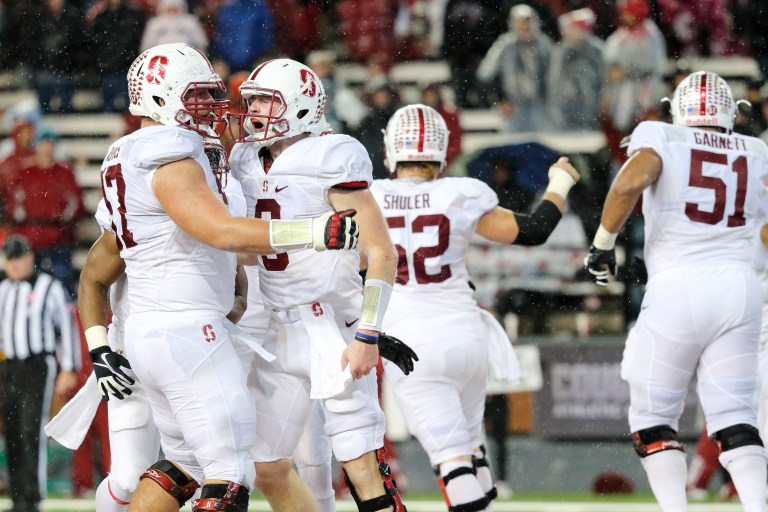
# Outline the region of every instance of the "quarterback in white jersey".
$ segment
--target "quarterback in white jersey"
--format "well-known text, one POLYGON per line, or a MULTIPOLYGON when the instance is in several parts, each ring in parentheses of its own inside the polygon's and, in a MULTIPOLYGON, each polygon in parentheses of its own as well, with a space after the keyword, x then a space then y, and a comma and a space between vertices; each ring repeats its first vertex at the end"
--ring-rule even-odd
MULTIPOLYGON (((213 100, 213 95, 225 87, 202 52, 185 44, 171 44, 154 47, 138 56, 127 72, 131 114, 141 117, 141 129, 113 143, 102 165, 101 180, 112 228, 126 268, 130 314, 125 323, 125 350, 135 373, 145 386, 166 458, 145 471, 128 510, 174 511, 192 496, 197 483, 202 483, 201 498, 194 501, 193 510, 246 510, 254 472, 250 451, 254 441, 256 413, 242 404, 250 403, 245 374, 224 323, 233 302, 235 275, 235 252, 268 254, 298 248, 327 249, 350 249, 356 245, 356 226, 351 219, 328 211, 325 217, 297 222, 231 217, 204 150, 203 137, 218 137, 227 102, 213 100)), ((102 335, 89 337, 89 348, 105 345, 102 335)))
MULTIPOLYGON (((387 167, 396 179, 375 181, 371 189, 385 216, 399 256, 396 284, 384 324, 387 333, 407 340, 420 358, 412 374, 407 377, 393 364, 385 360, 385 375, 392 384, 395 397, 411 433, 415 435, 428 454, 450 510, 477 511, 488 509, 496 493, 482 442, 482 423, 490 333, 486 328, 479 308, 472 296, 465 260, 471 238, 476 233, 492 241, 525 245, 538 245, 545 241, 560 219, 567 193, 579 178, 578 172, 563 158, 549 169, 550 183, 537 210, 529 217, 498 207, 498 198, 488 185, 474 178, 438 178, 444 167, 449 134, 445 122, 438 112, 426 105, 409 105, 398 110, 389 121, 384 136, 387 167)), ((513 351, 505 335, 507 351, 513 351)))
POLYGON ((607 284, 608 275, 617 271, 614 250, 615 238, 642 193, 645 222, 645 259, 649 277, 638 321, 629 333, 622 363, 622 376, 630 388, 629 424, 635 446, 659 504, 665 512, 686 510, 686 462, 683 445, 677 439, 678 422, 690 380, 695 376, 708 431, 721 447, 720 462, 730 472, 745 511, 765 511, 766 459, 757 427, 757 355, 761 318, 762 291, 753 267, 752 238, 764 177, 768 171, 768 147, 758 139, 731 133, 737 108, 727 83, 714 73, 696 71, 679 84, 670 103, 673 123, 643 122, 634 130, 628 149, 629 158, 612 185, 605 202, 600 227, 584 263, 597 284, 607 284))
POLYGON ((371 181, 371 162, 359 141, 344 135, 322 135, 329 130, 323 114, 326 97, 320 80, 308 67, 289 59, 276 59, 259 65, 239 89, 247 105, 246 113, 235 117, 239 131, 231 156, 232 174, 242 183, 250 215, 260 218, 301 220, 339 210, 354 209, 360 229, 360 243, 369 261, 369 278, 363 288, 359 275, 359 255, 345 252, 319 254, 305 249, 260 258, 258 268, 260 289, 278 336, 265 346, 278 360, 258 370, 256 443, 254 450, 257 477, 256 484, 276 511, 313 510, 317 506, 310 492, 292 468, 291 457, 303 433, 315 399, 321 401, 325 420, 325 431, 331 438, 333 451, 348 476, 358 507, 365 512, 403 507, 393 483, 377 460, 383 440, 384 420, 377 398, 375 374, 371 373, 378 360, 377 342, 394 278, 396 259, 380 209, 367 189, 371 181))

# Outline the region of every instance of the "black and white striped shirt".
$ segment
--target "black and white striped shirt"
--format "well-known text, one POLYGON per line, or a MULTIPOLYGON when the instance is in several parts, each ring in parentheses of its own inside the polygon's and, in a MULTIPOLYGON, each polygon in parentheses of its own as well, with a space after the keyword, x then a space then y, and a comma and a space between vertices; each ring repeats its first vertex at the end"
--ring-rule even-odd
POLYGON ((16 281, 8 279, 0 280, 0 347, 7 359, 21 360, 36 354, 57 354, 61 371, 73 371, 80 368, 80 347, 79 332, 74 321, 72 308, 67 299, 68 296, 61 282, 46 273, 36 273, 28 279, 16 281))

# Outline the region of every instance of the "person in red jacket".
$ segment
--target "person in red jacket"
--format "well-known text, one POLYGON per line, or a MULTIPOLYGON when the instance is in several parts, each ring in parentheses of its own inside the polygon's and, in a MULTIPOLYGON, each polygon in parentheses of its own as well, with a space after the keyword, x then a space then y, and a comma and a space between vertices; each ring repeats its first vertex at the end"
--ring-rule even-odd
POLYGON ((34 155, 16 166, 9 168, 0 190, 5 208, 5 216, 10 228, 28 239, 36 253, 36 266, 50 273, 63 282, 71 293, 73 289, 72 262, 72 252, 75 240, 76 224, 84 212, 82 192, 70 165, 55 159, 56 134, 45 128, 39 128, 34 155))

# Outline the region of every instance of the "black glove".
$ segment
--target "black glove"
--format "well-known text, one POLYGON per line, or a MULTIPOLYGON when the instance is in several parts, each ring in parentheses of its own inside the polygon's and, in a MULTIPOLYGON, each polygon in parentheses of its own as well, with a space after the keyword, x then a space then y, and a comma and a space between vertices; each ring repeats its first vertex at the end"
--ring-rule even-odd
POLYGON ((378 345, 379 355, 397 365, 406 376, 414 369, 414 362, 419 360, 417 354, 407 345, 396 337, 390 336, 382 332, 379 336, 378 341, 378 345))
POLYGON ((600 286, 607 286, 609 274, 615 276, 617 272, 617 266, 615 253, 615 249, 605 250, 601 250, 591 246, 588 253, 584 259, 584 265, 591 275, 594 283, 600 286))
POLYGON ((129 386, 135 384, 135 380, 126 374, 120 367, 124 367, 130 369, 130 365, 128 361, 124 356, 113 351, 110 347, 105 345, 90 351, 90 355, 94 365, 94 371, 103 400, 108 401, 110 393, 117 399, 122 400, 126 396, 133 393, 129 386))

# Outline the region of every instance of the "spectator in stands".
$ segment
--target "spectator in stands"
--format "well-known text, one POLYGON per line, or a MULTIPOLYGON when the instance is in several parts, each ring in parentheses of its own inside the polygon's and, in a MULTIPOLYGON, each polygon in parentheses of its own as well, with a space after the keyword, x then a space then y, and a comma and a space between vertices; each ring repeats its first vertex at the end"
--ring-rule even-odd
POLYGON ((446 156, 446 169, 449 168, 453 160, 461 154, 461 149, 463 134, 458 111, 454 105, 445 103, 442 94, 442 84, 434 82, 427 85, 422 89, 421 98, 422 103, 435 109, 442 117, 446 123, 449 133, 449 138, 446 156))
POLYGON ((267 3, 263 0, 230 0, 219 9, 216 27, 216 35, 214 41, 215 48, 220 58, 227 62, 232 72, 253 69, 258 61, 266 54, 273 50, 275 37, 273 20, 267 3))
POLYGON ((73 169, 67 164, 54 159, 57 136, 50 130, 42 126, 38 131, 34 157, 24 160, 27 165, 14 168, 5 183, 0 183, 8 220, 14 231, 25 236, 36 251, 36 266, 60 280, 73 292, 72 257, 76 232, 76 224, 84 212, 82 192, 76 181, 73 169))
POLYGON ((502 95, 512 110, 508 126, 508 131, 539 131, 547 128, 549 124, 546 103, 546 78, 552 47, 552 41, 540 31, 538 16, 529 5, 522 4, 512 7, 509 16, 509 31, 498 38, 483 59, 477 71, 477 78, 486 84, 499 77, 501 81, 502 95))
POLYGON ((35 37, 35 33, 29 28, 29 20, 36 19, 40 13, 39 4, 25 1, 17 1, 13 2, 4 2, 3 9, 3 22, 0 32, 0 46, 3 50, 0 54, 0 68, 7 69, 25 68, 33 62, 33 58, 38 49, 38 41, 35 37))
POLYGON ((17 166, 19 162, 34 155, 34 143, 36 127, 34 122, 25 118, 21 118, 15 121, 9 137, 0 144, 0 181, 3 181, 3 177, 8 175, 12 167, 17 166))
POLYGON ((88 65, 87 37, 84 37, 85 29, 79 13, 75 7, 66 4, 66 0, 47 0, 41 8, 26 21, 26 25, 35 45, 35 50, 29 57, 34 70, 34 82, 43 113, 54 111, 65 113, 72 111, 72 98, 75 87, 74 75, 88 65))
POLYGON ((733 20, 733 27, 740 27, 735 33, 750 50, 757 62, 764 82, 768 79, 768 32, 766 28, 768 24, 768 10, 762 2, 756 2, 752 0, 732 0, 729 10, 733 20))
POLYGON ((766 120, 763 115, 763 99, 760 92, 762 81, 758 80, 748 82, 747 89, 746 99, 749 104, 740 102, 737 106, 737 115, 734 124, 734 132, 750 136, 759 137, 768 127, 766 120))
POLYGON ((125 70, 128 69, 139 49, 144 28, 144 15, 125 0, 106 0, 101 10, 95 15, 91 29, 91 35, 94 46, 94 55, 100 75, 103 110, 107 112, 122 112, 126 110, 128 105, 127 83, 125 79, 125 70), (119 37, 114 36, 119 33, 119 37))
POLYGON ((457 107, 461 109, 488 107, 487 87, 479 85, 477 78, 477 69, 481 59, 492 45, 497 36, 504 31, 503 16, 497 2, 490 0, 448 0, 445 9, 443 41, 442 52, 449 64, 451 71, 451 83, 455 91, 457 107))
POLYGON ((268 0, 274 25, 274 36, 275 44, 282 56, 286 56, 296 60, 300 60, 309 53, 320 48, 322 44, 321 38, 322 30, 320 26, 321 17, 323 13, 324 6, 334 2, 330 2, 299 0, 268 0))
POLYGON ((400 98, 394 86, 386 78, 380 77, 369 82, 366 91, 367 104, 369 105, 368 115, 362 120, 359 127, 352 135, 361 142, 367 150, 372 162, 374 179, 382 179, 388 177, 388 173, 385 167, 381 141, 381 135, 391 117, 399 106, 400 98))
POLYGON ((393 58, 395 45, 393 27, 399 3, 399 0, 341 0, 336 3, 336 10, 339 22, 338 34, 347 51, 348 57, 356 61, 365 62, 373 55, 377 53, 383 53, 393 58))
POLYGON ((558 18, 563 38, 554 48, 548 74, 549 107, 553 128, 557 130, 595 130, 598 126, 597 120, 600 94, 604 77, 603 56, 603 42, 591 34, 596 20, 592 9, 584 8, 564 14, 558 18))
MULTIPOLYGON (((141 52, 157 45, 169 43, 186 43, 200 50, 205 53, 208 46, 208 40, 203 25, 195 15, 189 13, 186 0, 158 0, 156 16, 149 20, 144 31, 141 43, 141 52)), ((245 37, 242 33, 236 32, 237 37, 245 37)))
POLYGON ((517 179, 517 168, 516 163, 505 158, 497 158, 492 161, 490 166, 489 183, 490 188, 497 194, 499 202, 499 206, 517 212, 527 212, 533 204, 537 194, 536 190, 531 189, 517 179))
POLYGON ((646 0, 621 0, 618 5, 621 25, 606 41, 605 51, 606 79, 602 100, 602 107, 607 114, 614 129, 626 134, 633 128, 638 114, 656 105, 664 90, 663 77, 666 66, 666 47, 662 34, 657 26, 649 17, 649 8, 646 0))
POLYGON ((661 23, 662 32, 666 36, 669 47, 669 55, 678 58, 700 56, 722 56, 727 54, 730 48, 729 31, 726 25, 726 14, 725 10, 726 0, 698 0, 694 2, 682 2, 678 0, 657 0, 661 23))

